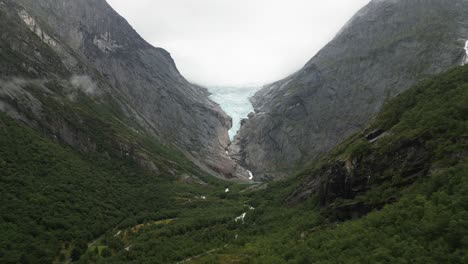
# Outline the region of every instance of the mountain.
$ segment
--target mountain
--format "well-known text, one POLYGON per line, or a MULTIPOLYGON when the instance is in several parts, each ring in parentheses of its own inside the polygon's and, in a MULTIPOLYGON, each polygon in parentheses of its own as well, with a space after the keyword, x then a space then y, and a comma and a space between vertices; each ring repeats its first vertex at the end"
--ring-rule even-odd
MULTIPOLYGON (((116 122, 120 126, 137 134, 147 134, 166 146, 180 151, 193 162, 207 172, 218 177, 245 180, 248 176, 247 172, 236 165, 225 153, 229 143, 228 130, 231 126, 231 120, 216 103, 212 102, 206 89, 190 83, 182 77, 168 52, 150 45, 135 32, 130 25, 103 0, 25 0, 9 1, 3 0, 1 6, 4 22, 9 27, 2 34, 2 56, 10 60, 2 60, 2 74, 3 82, 2 105, 9 115, 23 120, 32 125, 49 131, 50 135, 81 150, 94 152, 97 143, 90 135, 94 131, 80 131, 83 117, 76 111, 68 109, 63 113, 51 108, 52 116, 40 113, 43 108, 66 107, 83 99, 102 110, 113 111, 113 116, 101 116, 104 122, 116 122), (64 116, 73 113, 79 120, 75 124, 64 116), (28 86, 37 86, 33 94, 28 86), (44 101, 54 98, 54 104, 44 101)), ((123 153, 139 160, 148 167, 157 168, 137 148, 144 147, 114 137, 114 144, 121 147, 123 153)), ((96 116, 102 114, 96 109, 96 116)))
POLYGON ((0 194, 0 263, 345 263, 466 263, 468 258, 468 66, 453 67, 466 61, 463 17, 466 1, 406 0, 373 1, 356 15, 337 37, 299 72, 260 91, 253 98, 257 112, 246 120, 231 149, 233 160, 226 155, 230 120, 218 106, 209 100, 205 89, 191 84, 180 75, 168 53, 147 43, 102 0, 0 0, 0 194), (287 175, 286 179, 271 182, 244 184, 248 173, 233 161, 255 167, 257 179, 266 180, 287 175))
POLYGON ((0 141, 0 263, 61 263, 79 259, 88 249, 88 244, 117 228, 132 227, 147 221, 177 217, 192 205, 191 200, 201 201, 202 196, 215 197, 224 193, 225 188, 231 184, 211 177, 235 177, 235 166, 225 154, 230 120, 218 106, 208 99, 207 91, 186 81, 178 72, 167 51, 152 47, 139 37, 134 30, 103 1, 32 1, 0 0, 0 9, 0 141))
POLYGON ((208 197, 204 203, 195 203, 176 218, 170 217, 168 221, 147 222, 137 231, 131 228, 114 230, 107 233, 108 241, 102 240, 100 246, 116 248, 114 238, 124 245, 106 258, 99 258, 92 248, 81 258, 81 263, 175 263, 184 261, 188 263, 422 263, 465 263, 468 256, 468 89, 468 66, 458 67, 419 83, 387 102, 367 127, 348 138, 317 160, 313 160, 299 173, 291 177, 257 186, 241 186, 217 197, 208 197))
POLYGON ((418 81, 464 62, 466 58, 465 43, 468 38, 468 1, 460 0, 373 0, 353 17, 332 40, 300 70, 294 74, 278 82, 266 86, 251 99, 255 109, 255 114, 245 121, 231 148, 232 157, 242 165, 252 170, 256 178, 266 180, 284 177, 301 167, 304 163, 325 153, 337 144, 366 125, 387 100, 403 92, 418 81))

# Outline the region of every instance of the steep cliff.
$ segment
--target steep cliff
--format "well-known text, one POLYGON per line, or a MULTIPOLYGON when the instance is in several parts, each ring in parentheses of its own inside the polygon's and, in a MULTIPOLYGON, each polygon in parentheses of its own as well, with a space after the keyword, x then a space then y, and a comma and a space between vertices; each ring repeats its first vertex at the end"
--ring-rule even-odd
MULTIPOLYGON (((238 193, 233 188, 226 196, 227 200, 247 199, 223 219, 221 211, 216 211, 217 221, 207 222, 208 209, 199 214, 204 219, 188 221, 180 218, 168 226, 149 226, 128 239, 126 235, 119 236, 122 242, 133 246, 129 253, 122 250, 114 255, 109 262, 164 263, 191 260, 197 263, 436 263, 465 263, 467 257, 468 209, 468 66, 456 68, 418 84, 389 101, 367 128, 347 139, 321 158, 311 163, 295 177, 263 184, 263 188, 246 188, 238 193)), ((83 263, 92 258, 92 253, 84 256, 83 263)), ((225 210, 227 206, 217 206, 215 210, 225 210)))
POLYGON ((468 67, 464 66, 422 82, 390 101, 376 117, 366 129, 354 135, 312 164, 296 179, 299 183, 287 199, 290 204, 298 204, 310 198, 316 198, 321 207, 330 209, 333 215, 341 220, 356 217, 395 201, 416 182, 422 182, 430 178, 435 178, 458 166, 466 166, 468 155, 468 67))
POLYGON ((377 112, 386 100, 406 90, 417 81, 465 62, 466 54, 463 48, 468 37, 468 1, 462 0, 390 0, 386 1, 374 0, 356 14, 331 42, 327 45, 299 71, 285 79, 264 87, 252 99, 256 114, 246 121, 232 146, 233 158, 252 170, 257 178, 270 179, 289 175, 300 164, 319 156, 364 126, 377 112))
POLYGON ((38 44, 26 47, 24 39, 32 39, 26 33, 22 39, 18 38, 14 41, 5 38, 5 45, 17 46, 17 53, 27 49, 33 54, 22 62, 28 70, 24 73, 16 75, 12 72, 2 72, 2 78, 26 78, 43 79, 60 74, 59 79, 72 81, 79 86, 92 87, 92 83, 99 83, 96 88, 103 97, 112 99, 127 120, 121 120, 126 126, 135 124, 167 146, 176 147, 200 167, 214 175, 227 178, 248 177, 247 173, 239 169, 236 165, 225 153, 229 140, 227 131, 231 126, 231 120, 220 107, 208 98, 208 91, 204 88, 191 84, 181 76, 168 52, 160 48, 153 47, 140 37, 124 19, 120 16, 103 0, 94 1, 88 0, 28 0, 8 1, 3 2, 3 8, 14 8, 17 16, 23 24, 17 27, 27 28, 42 41, 43 47, 34 47, 38 44), (37 61, 40 56, 43 61, 40 70, 30 61, 37 61), (55 63, 49 60, 54 57, 55 63), (40 52, 47 52, 46 56, 40 52))

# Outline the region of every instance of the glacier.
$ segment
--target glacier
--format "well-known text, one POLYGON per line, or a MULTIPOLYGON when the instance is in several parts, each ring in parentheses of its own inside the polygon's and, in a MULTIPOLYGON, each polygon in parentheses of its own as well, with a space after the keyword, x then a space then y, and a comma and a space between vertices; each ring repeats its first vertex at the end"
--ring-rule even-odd
POLYGON ((261 85, 245 85, 243 86, 213 86, 208 88, 211 94, 210 98, 221 106, 221 107, 233 120, 233 125, 229 132, 229 136, 232 141, 240 128, 240 123, 242 119, 246 118, 249 113, 254 111, 253 107, 249 99, 251 97, 261 88, 261 85))

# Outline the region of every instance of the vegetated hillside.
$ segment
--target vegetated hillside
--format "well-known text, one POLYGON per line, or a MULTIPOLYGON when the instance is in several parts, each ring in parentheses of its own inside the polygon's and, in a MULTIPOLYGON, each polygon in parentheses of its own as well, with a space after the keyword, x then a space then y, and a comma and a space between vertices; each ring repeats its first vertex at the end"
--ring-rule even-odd
MULTIPOLYGON (((114 255, 107 258, 98 257, 95 253, 89 252, 88 259, 99 263, 169 263, 185 260, 189 263, 433 263, 467 263, 468 252, 468 67, 460 67, 420 83, 389 102, 365 130, 353 136, 326 155, 314 161, 300 174, 288 180, 270 183, 266 189, 254 191, 249 188, 237 193, 230 193, 225 199, 241 199, 232 208, 237 208, 237 215, 226 211, 227 220, 200 224, 197 218, 204 219, 204 216, 186 211, 186 218, 177 219, 166 225, 150 225, 119 239, 127 246, 131 246, 129 250, 113 251, 114 255), (244 220, 235 222, 234 217, 246 213, 244 220), (201 245, 210 245, 204 252, 201 245)), ((210 219, 214 209, 205 208, 203 213, 210 219)))
POLYGON ((242 164, 254 172, 255 178, 274 179, 287 175, 290 170, 300 167, 301 164, 326 152, 349 136, 363 128, 368 122, 381 108, 385 101, 406 90, 420 80, 444 71, 463 62, 466 57, 464 49, 468 33, 468 0, 394 0, 388 1, 374 0, 356 14, 331 42, 319 52, 298 72, 259 91, 252 99, 256 114, 246 121, 233 145, 233 150, 240 149, 239 153, 233 156, 242 164))
MULTIPOLYGON (((177 217, 184 209, 200 201, 200 196, 216 197, 222 194, 227 183, 215 180, 186 157, 177 142, 163 138, 123 94, 116 90, 110 79, 77 50, 69 45, 44 22, 46 17, 33 14, 40 9, 29 9, 15 1, 0 1, 0 22, 2 29, 0 36, 0 190, 0 263, 41 263, 62 262, 71 258, 76 261, 86 252, 88 243, 115 228, 135 226, 149 220, 155 221, 164 218, 177 217)), ((47 1, 38 0, 33 3, 42 4, 47 1)), ((213 113, 216 119, 224 117, 213 113)), ((60 1, 69 4, 75 1, 60 1)), ((185 107, 205 107, 189 105, 185 107)))
POLYGON ((133 109, 122 96, 115 92, 106 78, 69 47, 57 39, 53 39, 35 22, 33 31, 19 14, 23 9, 13 2, 4 2, 0 7, 0 23, 6 26, 0 37, 0 110, 13 118, 21 121, 50 138, 67 145, 86 155, 105 155, 111 158, 132 160, 156 175, 164 173, 173 175, 175 179, 195 167, 171 142, 159 140, 138 112, 133 109), (74 67, 70 68, 66 64, 73 60, 74 67))
MULTIPOLYGON (((83 155, 67 147, 42 136, 30 128, 0 113, 0 209, 0 263, 42 263, 63 262, 70 257, 77 261, 86 250, 89 243, 107 232, 111 233, 120 228, 132 227, 145 222, 179 217, 187 208, 196 207, 203 203, 202 196, 207 197, 212 200, 224 193, 226 183, 215 180, 209 176, 198 173, 198 177, 186 175, 177 181, 169 174, 158 175, 140 168, 139 164, 133 160, 112 158, 104 154, 83 155)), ((229 203, 216 205, 229 211, 229 203)), ((195 169, 191 173, 197 173, 195 169)))
MULTIPOLYGON (((225 152, 229 142, 228 131, 231 125, 231 120, 216 103, 209 100, 207 90, 191 84, 182 77, 168 52, 160 48, 153 47, 140 37, 123 18, 116 13, 104 0, 2 0, 0 4, 2 15, 2 57, 0 77, 2 88, 13 82, 22 81, 14 91, 2 92, 2 109, 15 118, 28 116, 29 122, 51 130, 60 130, 54 135, 76 148, 76 142, 69 139, 78 137, 81 145, 87 138, 86 132, 79 135, 75 128, 62 121, 63 117, 58 113, 51 111, 55 116, 39 113, 42 107, 54 108, 39 97, 54 98, 60 107, 67 107, 79 93, 101 108, 112 109, 113 117, 106 116, 106 122, 118 122, 121 126, 139 133, 147 134, 168 146, 176 148, 205 171, 216 176, 231 178, 242 177, 247 180, 248 174, 229 159, 225 152), (25 86, 31 83, 43 86, 33 94, 25 86), (49 86, 62 86, 56 89, 49 86), (52 124, 56 119, 58 124, 52 124)), ((126 142, 122 142, 129 149, 133 149, 126 142)), ((133 151, 123 151, 128 153, 133 157, 133 151)))

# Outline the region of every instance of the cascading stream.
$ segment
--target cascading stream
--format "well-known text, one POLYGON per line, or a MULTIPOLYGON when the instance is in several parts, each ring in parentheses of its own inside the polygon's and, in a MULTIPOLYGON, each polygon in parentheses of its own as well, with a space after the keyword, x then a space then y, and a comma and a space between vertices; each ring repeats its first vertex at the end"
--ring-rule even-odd
POLYGON ((465 43, 465 48, 464 46, 465 52, 465 56, 463 60, 461 65, 463 66, 464 65, 468 64, 468 39, 465 43))
MULTIPOLYGON (((218 86, 210 87, 209 90, 212 93, 210 97, 214 101, 219 104, 224 111, 230 116, 232 117, 233 124, 231 129, 229 131, 229 136, 231 141, 233 141, 235 136, 239 130, 241 125, 241 120, 247 117, 249 113, 254 111, 253 106, 249 100, 262 85, 246 85, 244 86, 218 86)), ((254 176, 251 171, 247 170, 250 182, 254 180, 254 176)), ((225 154, 229 155, 228 150, 225 154)))

